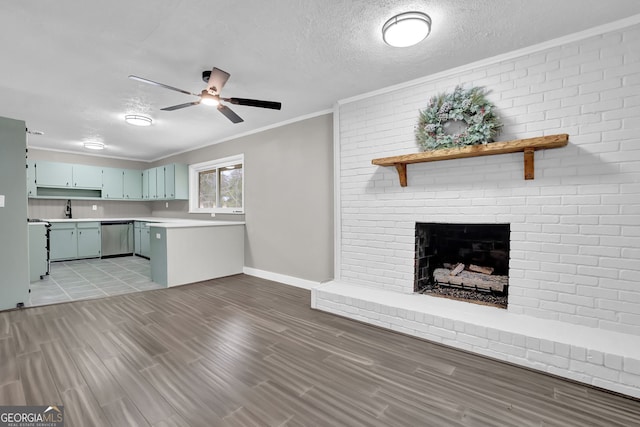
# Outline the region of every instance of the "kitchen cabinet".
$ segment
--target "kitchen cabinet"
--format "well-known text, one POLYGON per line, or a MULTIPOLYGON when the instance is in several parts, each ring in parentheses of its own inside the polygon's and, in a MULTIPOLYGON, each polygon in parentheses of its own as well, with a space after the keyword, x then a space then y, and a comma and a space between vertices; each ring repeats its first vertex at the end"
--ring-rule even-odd
POLYGON ((36 177, 36 182, 38 186, 49 187, 71 187, 73 180, 73 165, 68 163, 63 163, 43 161, 37 161, 35 165, 36 177))
POLYGON ((52 223, 50 231, 50 260, 53 261, 78 258, 76 227, 76 223, 52 223))
POLYGON ((188 200, 188 164, 170 164, 144 170, 99 167, 88 165, 29 160, 27 171, 27 197, 80 199, 144 200, 148 201, 163 200, 188 200))
POLYGON ((124 174, 123 180, 124 190, 124 198, 132 200, 138 200, 142 199, 142 176, 143 174, 141 170, 124 169, 124 174))
POLYGON ((143 187, 146 187, 146 192, 143 193, 143 199, 148 200, 157 200, 157 183, 156 168, 152 168, 144 171, 143 182, 143 187))
POLYGON ((99 222, 82 222, 76 224, 77 232, 77 258, 85 258, 100 257, 101 253, 101 227, 99 222))
POLYGON ((96 166, 76 164, 72 164, 73 187, 77 188, 96 189, 101 189, 102 185, 102 168, 96 166))
POLYGON ((124 199, 124 173, 123 169, 113 168, 102 168, 102 199, 124 199))
POLYGON ((55 223, 51 223, 50 236, 50 257, 51 261, 85 258, 100 257, 101 253, 101 234, 100 222, 69 222, 55 223))
POLYGON ((135 256, 140 254, 141 244, 141 226, 139 221, 135 221, 134 224, 134 252, 135 256))
POLYGON ((144 171, 143 184, 143 200, 188 200, 188 165, 184 164, 168 164, 168 165, 152 168, 144 171))
POLYGON ((47 258, 46 223, 30 223, 28 228, 29 246, 29 258, 30 280, 32 282, 43 279, 47 272, 47 258))
POLYGON ((147 222, 137 221, 134 224, 134 238, 135 254, 146 258, 150 258, 150 229, 147 222))
POLYGON ((189 196, 188 179, 188 165, 184 164, 170 164, 165 166, 165 187, 166 199, 171 200, 188 200, 189 196))
POLYGON ((28 183, 28 188, 27 193, 28 197, 53 198, 64 198, 68 199, 79 198, 101 198, 102 176, 102 168, 88 165, 64 163, 35 160, 29 160, 27 173, 28 183))
POLYGON ((145 170, 143 171, 142 172, 142 199, 144 200, 148 200, 149 198, 149 175, 150 171, 149 170, 145 170))
POLYGON ((165 190, 165 166, 155 167, 156 179, 156 200, 166 199, 165 190))
POLYGON ((150 258, 150 227, 146 224, 141 230, 141 249, 140 253, 143 257, 150 258))
POLYGON ((27 160, 27 167, 26 171, 27 175, 27 197, 35 197, 37 193, 36 179, 35 170, 35 161, 31 160, 27 160))

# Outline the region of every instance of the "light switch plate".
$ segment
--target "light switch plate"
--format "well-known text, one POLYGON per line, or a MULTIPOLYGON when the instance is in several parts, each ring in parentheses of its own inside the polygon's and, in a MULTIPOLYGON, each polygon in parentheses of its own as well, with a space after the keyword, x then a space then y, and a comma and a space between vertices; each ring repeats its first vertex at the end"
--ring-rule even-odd
POLYGON ((0 195, 0 207, 5 207, 5 195, 0 195))

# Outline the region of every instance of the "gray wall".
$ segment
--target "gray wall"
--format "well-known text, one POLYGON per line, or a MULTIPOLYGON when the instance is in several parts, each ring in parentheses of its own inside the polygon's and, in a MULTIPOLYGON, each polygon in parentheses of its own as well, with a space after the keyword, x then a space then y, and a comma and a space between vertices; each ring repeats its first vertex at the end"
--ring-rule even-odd
POLYGON ((26 144, 25 122, 0 117, 0 195, 5 195, 5 207, 0 207, 0 310, 14 308, 18 302, 28 303, 29 278, 28 249, 27 203, 25 150, 26 144))
MULTIPOLYGON (((314 281, 325 281, 333 278, 333 131, 332 114, 327 114, 167 158, 153 166, 174 162, 192 164, 243 153, 245 157, 245 213, 246 229, 245 252, 245 266, 266 271, 314 281)), ((154 202, 152 207, 154 216, 211 219, 210 215, 188 214, 188 203, 174 201, 166 207, 165 202, 154 202)), ((230 215, 217 215, 216 219, 242 220, 244 216, 230 215)))
MULTIPOLYGON (((72 212, 74 218, 115 218, 136 216, 141 217, 151 216, 152 212, 150 202, 139 202, 104 200, 72 200, 72 212), (93 205, 97 205, 96 211, 92 210, 93 205)), ((82 164, 97 166, 136 169, 146 169, 150 167, 150 163, 86 155, 59 152, 36 149, 28 149, 28 159, 37 160, 43 160, 67 163, 82 164)), ((28 218, 60 219, 65 217, 65 210, 66 200, 54 199, 28 199, 28 218)), ((36 135, 30 138, 37 138, 36 135)))

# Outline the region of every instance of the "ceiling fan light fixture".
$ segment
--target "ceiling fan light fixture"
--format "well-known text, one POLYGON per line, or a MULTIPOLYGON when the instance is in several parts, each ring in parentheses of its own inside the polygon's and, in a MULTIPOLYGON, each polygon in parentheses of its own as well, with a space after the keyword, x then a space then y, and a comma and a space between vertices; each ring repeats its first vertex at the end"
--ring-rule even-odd
POLYGON ((431 19, 426 13, 415 12, 407 12, 396 15, 390 19, 383 25, 382 32, 384 42, 389 45, 395 47, 407 47, 415 45, 426 38, 429 34, 431 30, 431 19))
POLYGON ((125 115, 125 121, 129 124, 136 126, 144 127, 149 126, 153 123, 153 120, 149 117, 141 115, 125 115))
POLYGON ((219 97, 216 96, 211 94, 205 90, 204 90, 201 95, 201 103, 206 105, 213 106, 218 106, 220 103, 219 97))
POLYGON ((100 142, 84 142, 83 144, 84 148, 94 150, 103 150, 104 148, 104 144, 100 142))

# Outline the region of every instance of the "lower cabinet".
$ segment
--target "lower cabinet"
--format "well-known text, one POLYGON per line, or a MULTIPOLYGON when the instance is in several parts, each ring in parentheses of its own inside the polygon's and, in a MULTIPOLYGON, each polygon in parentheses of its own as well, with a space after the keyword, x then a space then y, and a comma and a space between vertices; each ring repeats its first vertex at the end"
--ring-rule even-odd
POLYGON ((77 233, 75 223, 52 223, 50 231, 50 261, 73 259, 77 258, 77 233))
POLYGON ((47 273, 47 254, 46 229, 44 223, 30 223, 28 228, 29 248, 30 281, 33 282, 43 278, 47 273))
POLYGON ((86 222, 81 223, 77 223, 77 242, 78 258, 84 258, 101 257, 101 232, 100 223, 94 222, 86 222))
POLYGON ((52 223, 50 231, 50 260, 53 261, 85 258, 100 257, 101 251, 100 222, 66 222, 64 223, 52 223))
POLYGON ((146 258, 150 258, 150 229, 147 222, 139 221, 134 221, 134 238, 135 254, 146 258))

